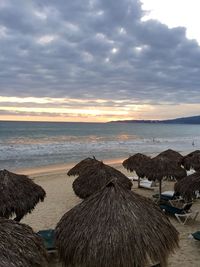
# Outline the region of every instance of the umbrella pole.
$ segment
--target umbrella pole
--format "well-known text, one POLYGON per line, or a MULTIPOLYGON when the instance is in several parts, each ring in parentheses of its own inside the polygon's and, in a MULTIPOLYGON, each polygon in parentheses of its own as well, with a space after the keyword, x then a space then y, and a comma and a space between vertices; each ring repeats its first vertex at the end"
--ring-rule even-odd
POLYGON ((14 219, 15 221, 20 222, 21 220, 24 216, 25 215, 20 214, 16 214, 16 217, 14 219))
POLYGON ((138 188, 140 188, 140 177, 138 175, 138 188))
POLYGON ((161 200, 161 194, 162 188, 161 190, 162 186, 162 180, 160 180, 159 183, 159 200, 161 200))

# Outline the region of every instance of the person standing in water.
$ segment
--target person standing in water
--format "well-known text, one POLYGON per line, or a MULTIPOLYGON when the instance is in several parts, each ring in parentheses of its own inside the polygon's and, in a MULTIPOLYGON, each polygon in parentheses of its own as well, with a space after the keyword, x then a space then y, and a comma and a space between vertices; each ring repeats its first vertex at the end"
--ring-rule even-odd
POLYGON ((193 139, 192 145, 194 148, 195 144, 194 141, 193 139))

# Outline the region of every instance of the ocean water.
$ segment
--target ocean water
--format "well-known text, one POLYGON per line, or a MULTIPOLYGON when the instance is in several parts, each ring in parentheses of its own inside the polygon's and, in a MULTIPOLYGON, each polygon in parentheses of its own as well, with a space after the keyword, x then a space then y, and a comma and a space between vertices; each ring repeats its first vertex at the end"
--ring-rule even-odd
POLYGON ((147 154, 158 153, 169 148, 182 152, 189 152, 200 148, 200 125, 163 124, 121 123, 61 123, 39 122, 2 122, 0 124, 0 169, 6 169, 13 170, 20 168, 43 166, 51 164, 70 163, 77 162, 86 157, 90 157, 94 156, 98 159, 102 160, 120 158, 126 158, 130 155, 139 152, 147 154))

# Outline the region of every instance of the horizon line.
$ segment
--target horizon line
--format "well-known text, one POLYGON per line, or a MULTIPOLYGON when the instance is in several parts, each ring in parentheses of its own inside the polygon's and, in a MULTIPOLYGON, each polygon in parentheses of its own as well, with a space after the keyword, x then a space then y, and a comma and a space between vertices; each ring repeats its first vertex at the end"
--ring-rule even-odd
POLYGON ((101 122, 95 121, 64 121, 40 120, 23 120, 16 119, 18 120, 10 119, 0 119, 0 122, 26 122, 43 123, 41 122, 50 123, 98 123, 102 124, 109 123, 130 122, 143 122, 141 121, 148 122, 160 122, 164 121, 173 120, 189 118, 196 117, 200 117, 200 115, 193 115, 191 116, 187 116, 171 118, 163 119, 125 119, 127 120, 121 119, 117 120, 113 121, 113 120, 101 122))
POLYGON ((91 122, 93 121, 89 122, 85 121, 86 122, 80 121, 48 121, 40 120, 42 121, 36 120, 8 120, 0 119, 0 122, 28 122, 33 123, 31 122, 36 123, 44 123, 42 122, 47 123, 98 123, 105 124, 103 123, 108 123, 111 121, 105 122, 91 122))

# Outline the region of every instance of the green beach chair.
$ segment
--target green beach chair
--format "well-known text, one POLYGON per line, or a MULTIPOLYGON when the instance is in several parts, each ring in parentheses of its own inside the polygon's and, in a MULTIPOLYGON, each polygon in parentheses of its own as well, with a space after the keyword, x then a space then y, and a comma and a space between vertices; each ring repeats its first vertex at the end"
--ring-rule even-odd
POLYGON ((200 231, 198 231, 196 232, 191 234, 193 237, 195 239, 199 241, 200 241, 200 231))
POLYGON ((55 233, 54 229, 48 229, 46 230, 42 230, 36 233, 43 239, 45 246, 46 250, 47 248, 48 253, 52 253, 56 252, 55 243, 55 233))
POLYGON ((185 224, 189 218, 196 220, 197 217, 199 213, 198 211, 193 212, 191 209, 193 202, 188 202, 190 203, 185 203, 182 208, 179 208, 165 204, 161 204, 160 207, 163 211, 169 214, 170 214, 174 215, 181 224, 185 224))

